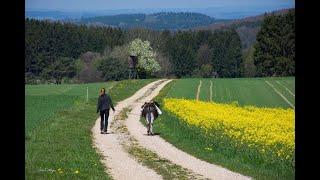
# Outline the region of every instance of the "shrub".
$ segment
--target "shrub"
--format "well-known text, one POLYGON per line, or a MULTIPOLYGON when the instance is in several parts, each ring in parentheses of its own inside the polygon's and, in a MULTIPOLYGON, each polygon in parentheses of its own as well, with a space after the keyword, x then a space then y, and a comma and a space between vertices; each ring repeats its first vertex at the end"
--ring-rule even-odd
POLYGON ((101 59, 100 58, 100 63, 97 68, 102 74, 102 76, 105 81, 114 80, 118 80, 127 79, 128 77, 128 70, 127 66, 123 62, 116 58, 109 57, 105 57, 101 59))

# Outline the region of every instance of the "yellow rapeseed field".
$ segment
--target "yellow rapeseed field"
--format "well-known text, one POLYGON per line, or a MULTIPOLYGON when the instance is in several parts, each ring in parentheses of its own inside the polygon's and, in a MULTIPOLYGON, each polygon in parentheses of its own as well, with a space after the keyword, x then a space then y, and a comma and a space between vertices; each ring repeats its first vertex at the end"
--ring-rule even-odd
POLYGON ((295 141, 294 143, 295 135, 295 117, 293 109, 271 108, 262 108, 251 106, 240 107, 236 104, 222 104, 211 102, 205 102, 194 100, 190 100, 171 98, 166 98, 164 101, 164 106, 166 110, 174 114, 182 120, 191 125, 202 128, 207 134, 218 134, 215 132, 220 132, 221 138, 226 137, 234 141, 234 146, 241 145, 241 146, 245 145, 249 148, 257 149, 261 153, 270 153, 281 159, 292 160, 294 155, 295 141))

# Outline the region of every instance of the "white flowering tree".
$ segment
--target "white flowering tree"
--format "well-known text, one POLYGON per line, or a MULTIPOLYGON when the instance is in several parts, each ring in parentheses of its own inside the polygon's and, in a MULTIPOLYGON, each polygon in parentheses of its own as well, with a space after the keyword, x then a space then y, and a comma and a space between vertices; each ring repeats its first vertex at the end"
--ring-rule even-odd
POLYGON ((151 46, 149 41, 143 41, 140 39, 135 39, 130 43, 129 50, 130 55, 133 55, 138 57, 138 63, 137 67, 139 71, 144 71, 150 74, 152 74, 160 70, 161 68, 158 62, 155 60, 156 54, 153 50, 151 46))

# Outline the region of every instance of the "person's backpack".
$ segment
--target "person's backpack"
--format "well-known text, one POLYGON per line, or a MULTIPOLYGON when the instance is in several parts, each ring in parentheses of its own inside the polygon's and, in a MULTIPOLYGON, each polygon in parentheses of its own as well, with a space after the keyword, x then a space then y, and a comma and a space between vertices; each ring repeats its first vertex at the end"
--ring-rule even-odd
POLYGON ((159 107, 155 104, 156 109, 159 115, 163 114, 162 113, 162 112, 159 107))

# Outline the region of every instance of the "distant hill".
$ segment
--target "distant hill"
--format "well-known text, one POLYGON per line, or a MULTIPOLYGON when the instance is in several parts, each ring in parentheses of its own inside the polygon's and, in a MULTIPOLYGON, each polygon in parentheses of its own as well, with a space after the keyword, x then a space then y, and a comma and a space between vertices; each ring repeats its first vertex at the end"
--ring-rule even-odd
POLYGON ((276 11, 269 13, 267 13, 256 16, 247 17, 242 19, 232 20, 228 22, 219 22, 213 23, 209 25, 196 27, 192 29, 199 30, 213 30, 229 28, 235 28, 239 35, 242 42, 242 44, 243 50, 247 50, 256 40, 256 36, 259 31, 264 18, 264 17, 269 16, 272 14, 276 15, 280 15, 285 14, 291 9, 284 9, 276 11))
POLYGON ((186 29, 201 26, 207 26, 207 25, 219 22, 226 22, 229 20, 217 20, 209 16, 198 13, 180 12, 181 13, 167 12, 161 12, 163 13, 143 14, 126 14, 107 16, 102 16, 86 18, 82 18, 78 23, 82 24, 102 26, 101 25, 124 28, 124 29, 135 28, 147 28, 157 30, 162 30, 167 29, 171 30, 186 29))
POLYGON ((56 20, 62 20, 79 19, 83 14, 84 13, 76 12, 65 12, 61 11, 45 10, 26 10, 25 12, 25 16, 28 18, 38 19, 41 20, 45 19, 56 20))
POLYGON ((177 13, 182 12, 190 12, 203 14, 218 19, 241 19, 245 17, 254 16, 261 14, 265 12, 269 12, 281 9, 290 8, 294 8, 293 4, 283 1, 279 1, 276 6, 252 6, 245 8, 240 8, 237 6, 227 6, 223 7, 219 6, 210 6, 202 8, 150 8, 116 9, 92 10, 80 10, 72 9, 74 10, 58 9, 44 9, 25 7, 25 16, 29 18, 42 19, 52 19, 56 20, 75 19, 85 18, 99 16, 107 16, 125 14, 149 14, 165 12, 173 12, 177 13))

